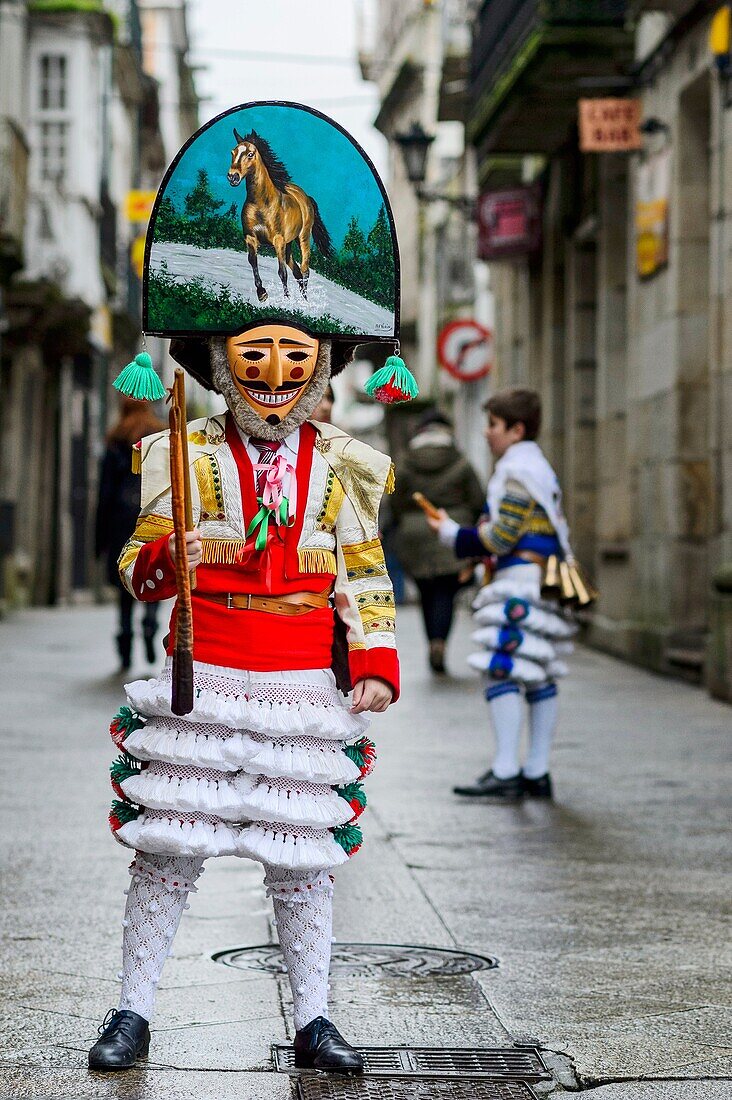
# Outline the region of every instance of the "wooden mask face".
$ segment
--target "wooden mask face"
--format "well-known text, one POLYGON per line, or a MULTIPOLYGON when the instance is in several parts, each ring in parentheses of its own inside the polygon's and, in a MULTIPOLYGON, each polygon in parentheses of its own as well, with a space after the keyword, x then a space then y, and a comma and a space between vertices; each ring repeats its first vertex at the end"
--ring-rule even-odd
POLYGON ((298 328, 284 325, 268 324, 249 329, 244 333, 226 339, 226 350, 230 371, 235 385, 242 398, 261 419, 272 426, 281 423, 296 406, 307 389, 316 367, 320 342, 298 328))

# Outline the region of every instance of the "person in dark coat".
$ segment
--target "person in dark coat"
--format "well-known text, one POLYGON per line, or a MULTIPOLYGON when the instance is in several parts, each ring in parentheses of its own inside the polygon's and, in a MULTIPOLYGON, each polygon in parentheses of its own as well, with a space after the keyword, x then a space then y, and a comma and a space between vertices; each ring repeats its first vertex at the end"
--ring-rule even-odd
POLYGON ((424 414, 402 460, 396 466, 396 492, 391 499, 392 511, 397 522, 396 547, 403 567, 413 578, 419 590, 426 634, 429 642, 429 663, 434 672, 445 672, 444 658, 446 642, 452 625, 455 596, 463 583, 465 565, 435 540, 426 540, 424 514, 412 498, 413 492, 420 492, 436 506, 444 508, 452 515, 464 517, 461 522, 474 523, 484 506, 485 495, 474 469, 455 445, 451 421, 435 409, 424 414))
MULTIPOLYGON (((134 530, 140 508, 140 477, 132 471, 132 448, 142 437, 162 430, 165 425, 153 415, 148 402, 124 398, 120 411, 120 417, 107 436, 107 445, 101 466, 96 523, 96 556, 106 556, 107 580, 119 591, 119 632, 116 637, 122 672, 130 669, 133 641, 133 598, 121 585, 117 564, 122 549, 134 530)), ((157 627, 158 603, 144 603, 142 630, 147 660, 152 664, 157 658, 154 643, 157 627)))

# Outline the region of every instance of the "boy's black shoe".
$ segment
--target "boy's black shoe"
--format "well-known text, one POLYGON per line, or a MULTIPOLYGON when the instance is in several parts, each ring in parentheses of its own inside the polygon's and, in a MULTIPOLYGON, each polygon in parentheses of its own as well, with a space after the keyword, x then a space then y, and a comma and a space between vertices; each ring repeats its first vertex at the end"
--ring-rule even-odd
POLYGON ((538 778, 531 778, 521 775, 523 791, 525 795, 537 798, 552 799, 553 795, 553 788, 551 778, 548 772, 538 778))
POLYGON ((295 1059, 295 1068, 312 1068, 326 1072, 340 1073, 347 1075, 363 1075, 365 1065, 362 1056, 348 1044, 331 1022, 319 1015, 304 1028, 296 1032, 294 1043, 295 1059))
POLYGON ((457 786, 453 788, 454 793, 465 797, 478 798, 488 798, 510 802, 517 801, 522 798, 524 791, 521 773, 506 779, 497 778, 490 770, 477 780, 475 784, 470 786, 457 786))
POLYGON ((134 1067, 138 1058, 146 1057, 149 1049, 150 1035, 148 1021, 137 1013, 127 1010, 110 1010, 99 1029, 100 1037, 89 1052, 88 1060, 90 1069, 104 1072, 124 1070, 134 1067))

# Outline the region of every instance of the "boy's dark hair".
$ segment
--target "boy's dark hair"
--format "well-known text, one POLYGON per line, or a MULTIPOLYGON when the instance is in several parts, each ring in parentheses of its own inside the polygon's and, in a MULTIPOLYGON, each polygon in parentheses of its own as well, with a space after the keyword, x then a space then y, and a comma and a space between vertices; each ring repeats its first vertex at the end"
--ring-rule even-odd
POLYGON ((533 440, 537 438, 541 427, 542 409, 540 396, 535 390, 521 388, 512 388, 504 390, 492 395, 485 403, 483 408, 497 417, 504 420, 509 429, 519 422, 525 426, 525 440, 533 440))

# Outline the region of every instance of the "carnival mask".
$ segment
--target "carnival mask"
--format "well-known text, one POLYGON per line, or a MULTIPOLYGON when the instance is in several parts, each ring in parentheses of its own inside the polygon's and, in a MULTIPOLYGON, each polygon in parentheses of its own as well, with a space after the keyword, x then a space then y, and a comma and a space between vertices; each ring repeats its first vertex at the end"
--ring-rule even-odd
POLYGON ((226 403, 243 433, 270 440, 282 440, 311 416, 329 383, 331 342, 313 337, 300 328, 286 325, 269 324, 250 328, 236 336, 211 340, 210 347, 213 386, 226 398, 226 403))
POLYGON ((280 423, 294 408, 307 388, 315 370, 320 342, 297 328, 281 325, 264 325, 227 339, 226 344, 228 362, 234 382, 241 396, 262 419, 273 425, 280 423))

